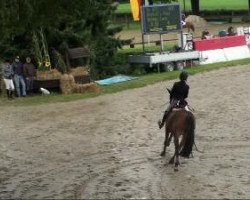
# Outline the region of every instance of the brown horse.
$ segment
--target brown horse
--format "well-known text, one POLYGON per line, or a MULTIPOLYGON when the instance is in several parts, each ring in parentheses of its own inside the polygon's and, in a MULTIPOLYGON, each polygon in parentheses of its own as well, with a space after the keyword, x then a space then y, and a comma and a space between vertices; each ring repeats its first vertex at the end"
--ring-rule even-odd
POLYGON ((175 109, 171 112, 166 120, 165 125, 165 138, 163 152, 162 150, 161 156, 164 156, 166 151, 166 147, 169 146, 171 141, 172 137, 174 138, 175 152, 173 156, 170 160, 169 163, 173 164, 175 159, 175 171, 178 171, 178 166, 180 165, 179 160, 179 155, 183 157, 185 157, 189 158, 189 157, 192 152, 192 150, 194 143, 195 120, 195 118, 192 112, 185 110, 185 108, 178 108, 180 109, 175 109))
POLYGON ((183 28, 187 28, 189 33, 191 31, 194 32, 195 32, 195 28, 193 23, 191 22, 187 22, 189 21, 185 22, 185 25, 183 25, 183 28))

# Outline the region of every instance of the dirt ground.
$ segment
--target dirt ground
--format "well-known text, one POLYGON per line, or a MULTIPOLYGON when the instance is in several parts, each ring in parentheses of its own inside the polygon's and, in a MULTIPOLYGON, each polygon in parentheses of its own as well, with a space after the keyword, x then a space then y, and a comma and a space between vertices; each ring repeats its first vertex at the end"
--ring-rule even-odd
POLYGON ((178 172, 174 172, 173 166, 167 164, 173 152, 173 143, 168 149, 165 157, 160 156, 164 138, 164 131, 157 128, 157 121, 161 116, 164 109, 164 104, 168 98, 165 88, 171 86, 175 80, 163 82, 146 87, 74 102, 25 107, 1 107, 0 126, 0 198, 45 199, 80 198, 105 199, 138 198, 143 199, 180 198, 198 199, 233 198, 243 199, 250 198, 250 137, 249 133, 250 127, 250 92, 250 65, 234 67, 190 76, 188 82, 191 88, 189 96, 189 103, 194 108, 197 121, 196 136, 196 143, 202 153, 194 151, 194 158, 186 159, 181 159, 181 165, 178 172))

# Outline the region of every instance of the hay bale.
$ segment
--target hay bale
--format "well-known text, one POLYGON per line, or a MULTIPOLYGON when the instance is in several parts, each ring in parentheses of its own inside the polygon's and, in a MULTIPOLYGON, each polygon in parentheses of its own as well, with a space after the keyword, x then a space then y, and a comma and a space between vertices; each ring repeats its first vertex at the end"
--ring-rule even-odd
POLYGON ((78 66, 80 67, 72 68, 71 67, 70 73, 71 75, 76 76, 80 76, 89 75, 89 68, 84 66, 78 66))
POLYGON ((36 76, 36 80, 53 80, 60 79, 62 75, 62 73, 60 73, 57 69, 53 69, 49 71, 38 71, 36 76))
POLYGON ((65 74, 61 76, 60 81, 60 89, 63 95, 64 94, 72 94, 75 90, 75 84, 76 86, 74 78, 72 75, 65 74))
POLYGON ((96 83, 92 82, 93 83, 83 84, 76 84, 75 86, 75 90, 73 90, 77 93, 81 93, 90 92, 99 93, 100 91, 100 89, 96 83))
POLYGON ((194 24, 195 28, 201 27, 199 28, 205 28, 207 25, 207 21, 203 18, 199 16, 195 15, 188 15, 185 20, 186 22, 190 22, 194 24))

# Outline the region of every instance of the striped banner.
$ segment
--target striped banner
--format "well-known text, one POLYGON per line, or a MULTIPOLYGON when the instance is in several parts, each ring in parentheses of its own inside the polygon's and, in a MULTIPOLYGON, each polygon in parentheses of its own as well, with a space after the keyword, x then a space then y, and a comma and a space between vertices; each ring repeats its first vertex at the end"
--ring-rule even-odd
POLYGON ((130 4, 133 17, 134 21, 140 21, 140 11, 141 1, 143 0, 130 0, 130 4))

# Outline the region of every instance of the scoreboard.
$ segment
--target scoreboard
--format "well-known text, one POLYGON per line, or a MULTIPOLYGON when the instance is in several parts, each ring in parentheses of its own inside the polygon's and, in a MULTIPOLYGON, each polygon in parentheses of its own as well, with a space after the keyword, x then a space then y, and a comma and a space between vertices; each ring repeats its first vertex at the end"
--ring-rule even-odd
POLYGON ((159 4, 161 5, 142 6, 141 9, 141 16, 142 30, 143 34, 151 34, 158 33, 162 34, 170 32, 174 32, 181 31, 182 27, 181 22, 181 13, 179 4, 159 4))

